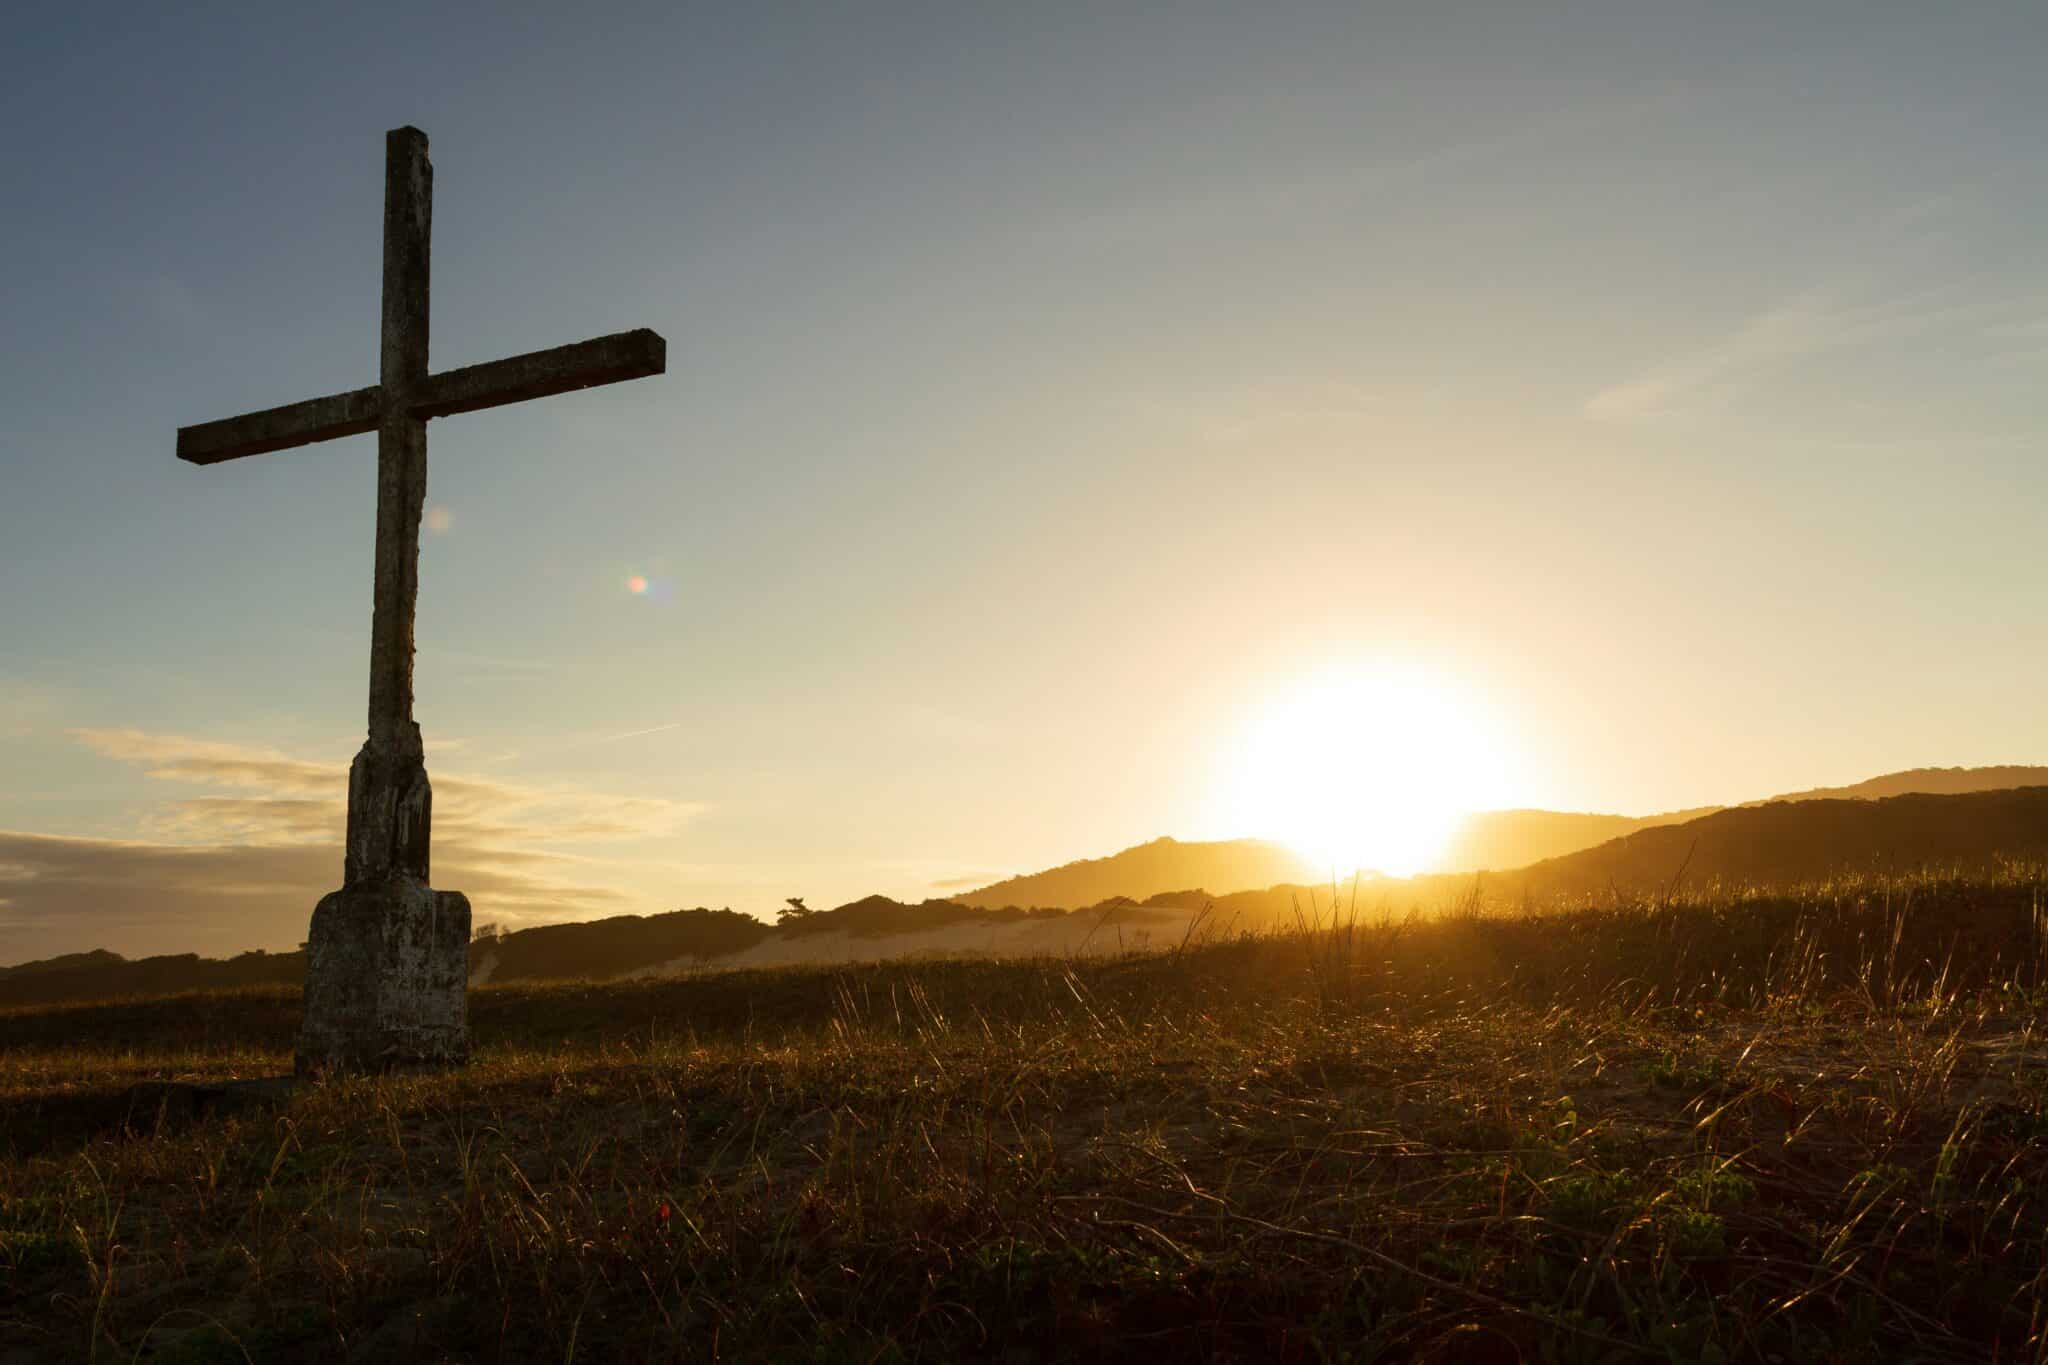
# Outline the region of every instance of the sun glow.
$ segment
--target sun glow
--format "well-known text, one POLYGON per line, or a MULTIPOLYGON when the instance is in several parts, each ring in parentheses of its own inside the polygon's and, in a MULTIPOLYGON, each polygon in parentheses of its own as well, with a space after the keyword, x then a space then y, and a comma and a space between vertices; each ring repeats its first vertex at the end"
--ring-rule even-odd
POLYGON ((1502 748, 1491 731, 1488 709, 1446 679, 1408 671, 1362 669, 1325 674, 1269 700, 1246 726, 1223 787, 1219 823, 1237 832, 1279 839, 1340 876, 1359 869, 1406 875, 1429 869, 1465 813, 1501 802, 1505 786, 1502 748))

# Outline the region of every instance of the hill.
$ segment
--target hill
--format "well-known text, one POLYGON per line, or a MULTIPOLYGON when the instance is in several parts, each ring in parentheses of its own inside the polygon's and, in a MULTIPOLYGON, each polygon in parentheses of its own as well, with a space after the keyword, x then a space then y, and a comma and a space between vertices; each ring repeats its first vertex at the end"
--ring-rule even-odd
POLYGON ((775 932, 773 927, 754 917, 730 911, 699 908, 649 916, 627 915, 588 921, 534 927, 494 936, 471 945, 471 984, 489 981, 536 981, 620 976, 655 963, 688 958, 712 958, 742 951, 775 932))
MULTIPOLYGON (((1676 824, 1645 827, 1590 849, 1501 872, 1426 875, 1404 880, 1381 879, 1337 888, 1336 903, 1368 912, 1444 911, 1478 892, 1494 907, 1549 906, 1615 898, 1638 901, 1665 895, 1783 894, 1837 880, 1867 883, 1872 877, 1997 876, 2013 865, 2048 865, 2048 786, 1944 795, 1913 794, 1875 799, 1780 800, 1722 810, 1676 824)), ((1209 923, 1260 930, 1284 929, 1331 914, 1332 887, 1308 882, 1207 897, 1209 923)), ((1191 904, 1191 897, 1158 897, 1158 903, 1191 904)))
POLYGON ((1462 819, 1432 871, 1453 874, 1520 867, 1594 846, 1648 827, 1680 823, 1713 812, 1718 806, 1641 817, 1528 809, 1477 812, 1462 819))
MULTIPOLYGON (((1121 853, 1003 882, 957 899, 908 904, 877 895, 771 924, 728 910, 699 909, 542 926, 480 937, 471 950, 472 985, 684 974, 701 968, 872 961, 914 956, 1066 956, 1178 944, 1194 933, 1281 930, 1328 911, 1333 895, 1328 880, 1282 846, 1253 840, 1198 843, 1161 839, 1121 853)), ((1916 769, 1833 790, 1823 799, 1778 798, 1686 819, 1687 812, 1644 818, 1523 811, 1491 813, 1492 823, 1464 846, 1516 853, 1617 828, 1623 832, 1596 845, 1485 875, 1480 885, 1492 904, 1648 896, 1710 888, 1780 889, 1864 874, 1990 870, 2010 861, 2048 861, 2048 785, 1985 790, 2048 769, 1916 769), (1950 795, 1884 795, 1895 787, 1923 784, 1973 788, 1950 795)), ((304 955, 254 952, 223 960, 182 953, 133 961, 100 950, 0 968, 0 1008, 255 986, 297 986, 303 979, 304 955)), ((1404 881, 1375 877, 1340 889, 1342 902, 1395 911, 1440 909, 1472 894, 1475 873, 1470 866, 1404 881)))
POLYGON ((1918 768, 1883 775, 1847 786, 1815 789, 1773 797, 1767 800, 1782 802, 1822 799, 1878 799, 1909 794, 1954 795, 2048 785, 2048 766, 2001 765, 1984 767, 1918 768))
POLYGON ((37 1005, 79 1000, 106 999, 270 985, 300 985, 304 972, 304 953, 269 953, 254 951, 226 959, 212 959, 189 953, 130 960, 104 949, 0 968, 0 1006, 37 1005))
POLYGON ((1043 872, 1007 879, 953 898, 960 904, 987 909, 1020 906, 1071 909, 1095 905, 1119 896, 1140 901, 1164 893, 1200 887, 1219 894, 1286 883, 1313 883, 1328 875, 1303 856, 1282 844, 1254 839, 1207 842, 1186 842, 1163 837, 1106 857, 1076 861, 1043 872))
MULTIPOLYGON (((1583 850, 1645 829, 1679 825, 1732 807, 1705 806, 1639 817, 1530 809, 1478 812, 1463 819, 1432 871, 1451 874, 1519 868, 1583 850)), ((1909 794, 1956 795, 2048 785, 2048 766, 2003 765, 1972 768, 1920 768, 1890 773, 1845 786, 1816 788, 1743 802, 1742 807, 1826 799, 1874 800, 1909 794)))
POLYGON ((1651 895, 1672 887, 1783 888, 1865 874, 1908 874, 1928 870, 1967 872, 1992 869, 2006 862, 2048 860, 2048 785, 1950 795, 1907 794, 1876 799, 1783 800, 1726 810, 1680 824, 1646 828, 1599 846, 1487 878, 1496 894, 1545 900, 1612 894, 1651 895))
MULTIPOLYGON (((1219 896, 1285 884, 1315 885, 1327 879, 1328 872, 1281 844, 1255 839, 1192 843, 1163 838, 1103 858, 1080 860, 1041 872, 1016 877, 952 898, 961 904, 990 909, 1012 906, 1086 907, 1118 896, 1142 900, 1175 890, 1199 887, 1219 896)), ((1453 875, 1515 869, 1585 850, 1646 829, 1679 825, 1732 807, 1704 806, 1641 816, 1528 809, 1474 812, 1461 820, 1430 872, 1453 875)), ((1743 807, 1821 799, 1872 800, 1913 793, 1951 795, 2048 785, 2048 767, 2006 765, 1974 768, 1920 768, 1886 774, 1854 784, 1755 799, 1743 807)))

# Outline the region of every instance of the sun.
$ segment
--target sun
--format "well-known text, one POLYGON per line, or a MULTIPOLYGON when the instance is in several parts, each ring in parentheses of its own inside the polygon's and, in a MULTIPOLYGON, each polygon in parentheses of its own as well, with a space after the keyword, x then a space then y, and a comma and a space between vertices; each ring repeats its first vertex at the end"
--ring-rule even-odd
POLYGON ((1463 814, 1499 802, 1504 784, 1503 755, 1486 706, 1451 680, 1412 669, 1365 667, 1338 670, 1302 681, 1265 701, 1253 714, 1227 764, 1218 822, 1237 832, 1282 840, 1337 876, 1365 869, 1401 876, 1427 870, 1439 855, 1463 814))

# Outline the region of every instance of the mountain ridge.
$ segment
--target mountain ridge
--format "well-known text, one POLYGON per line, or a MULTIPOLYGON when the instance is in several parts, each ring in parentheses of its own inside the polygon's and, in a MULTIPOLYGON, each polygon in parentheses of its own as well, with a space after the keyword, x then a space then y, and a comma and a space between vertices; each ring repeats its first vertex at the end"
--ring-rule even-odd
MULTIPOLYGON (((2010 765, 1996 769, 1913 769, 1822 792, 1878 792, 1913 783, 1979 784, 1997 777, 2042 778, 2038 784, 1951 792, 1773 798, 1714 810, 1681 823, 1648 824, 1590 847, 1503 871, 1441 873, 1351 884, 1352 899, 1374 883, 1416 905, 1444 904, 1480 890, 1494 903, 1579 901, 1608 896, 1634 900, 1710 889, 1781 890, 1849 875, 1996 871, 2018 861, 2048 867, 2048 769, 2010 765)), ((1080 906, 976 906, 956 897, 911 904, 876 895, 772 924, 750 915, 701 909, 546 925, 481 937, 472 947, 472 981, 593 979, 806 961, 855 961, 910 954, 1057 954, 1172 945, 1204 924, 1215 930, 1287 927, 1301 915, 1327 912, 1333 887, 1314 874, 1225 890, 1182 883, 1140 895, 1112 894, 1080 906)), ((131 960, 100 948, 0 968, 0 1007, 208 990, 298 985, 303 979, 304 954, 254 951, 219 960, 186 953, 131 960)), ((1211 865, 1231 869, 1230 849, 1247 844, 1280 866, 1301 866, 1296 856, 1265 840, 1186 844, 1166 837, 1137 847, 1162 860, 1189 849, 1224 852, 1211 865)), ((1047 870, 1103 869, 1121 854, 1047 870)))
MULTIPOLYGON (((1521 808, 1473 813, 1462 820, 1427 876, 1506 872, 1564 856, 1653 828, 1677 826, 1725 811, 1789 802, 1832 799, 1873 800, 1908 794, 1956 795, 2048 785, 2048 766, 1998 765, 1984 767, 1916 768, 1880 775, 1857 783, 1766 797, 1733 805, 1708 805, 1643 816, 1521 808)), ((1079 860, 951 896, 958 903, 994 908, 1007 904, 1076 909, 1119 895, 1139 899, 1198 886, 1220 895, 1285 883, 1319 884, 1327 875, 1281 844, 1265 840, 1188 841, 1160 838, 1103 857, 1079 860), (1292 867, 1291 875, 1263 876, 1260 855, 1274 871, 1292 867), (1233 851, 1257 849, 1259 857, 1233 851), (1169 861, 1178 852, 1185 862, 1169 861)))
MULTIPOLYGON (((1702 889, 1786 888, 1859 875, 1904 875, 1932 871, 1980 874, 2014 862, 2048 863, 2048 785, 1949 793, 1908 792, 1877 798, 1837 797, 1769 801, 1727 808, 1681 824, 1648 827, 1592 848, 1487 876, 1497 891, 1541 900, 1612 894, 1631 896, 1702 889)), ((1443 884, 1465 879, 1444 875, 1417 881, 1443 884)))
POLYGON ((1252 839, 1189 842, 1163 836, 1100 858, 1080 859, 1039 872, 1013 877, 949 897, 957 903, 986 910, 1011 906, 1071 909, 1094 905, 1118 896, 1140 900, 1165 892, 1199 887, 1233 889, 1315 881, 1320 872, 1306 857, 1275 841, 1252 839))

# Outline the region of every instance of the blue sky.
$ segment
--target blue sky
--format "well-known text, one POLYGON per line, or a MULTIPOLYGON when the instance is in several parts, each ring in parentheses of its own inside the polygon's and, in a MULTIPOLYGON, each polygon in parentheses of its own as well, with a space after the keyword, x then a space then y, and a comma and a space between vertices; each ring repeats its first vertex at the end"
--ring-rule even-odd
MULTIPOLYGON (((485 919, 926 893, 1152 838, 1273 834, 1230 777, 1264 707, 1330 672, 1438 679, 1488 736, 1472 801, 1644 812, 1845 781, 1904 766, 2041 760, 2042 366, 2048 355, 2042 12, 2036 6, 1524 4, 484 9, 31 9, 0 53, 6 268, 0 285, 0 962, 102 944, 155 950, 290 946, 340 861, 325 827, 362 728, 375 444, 367 437, 196 470, 173 459, 174 428, 374 380, 383 131, 426 128, 436 164, 433 364, 441 369, 641 325, 668 336, 666 377, 433 423, 417 691, 438 792, 462 792, 444 842, 485 919)), ((1355 779, 1398 790, 1417 776, 1388 767, 1355 779)))

